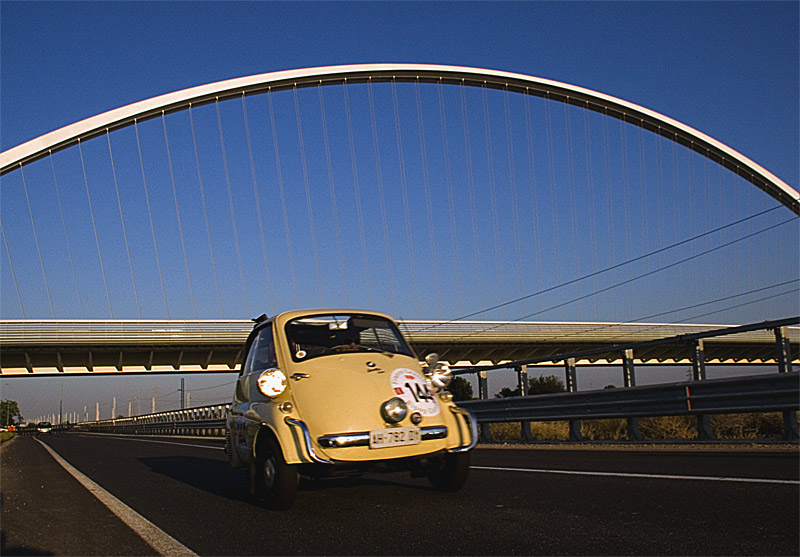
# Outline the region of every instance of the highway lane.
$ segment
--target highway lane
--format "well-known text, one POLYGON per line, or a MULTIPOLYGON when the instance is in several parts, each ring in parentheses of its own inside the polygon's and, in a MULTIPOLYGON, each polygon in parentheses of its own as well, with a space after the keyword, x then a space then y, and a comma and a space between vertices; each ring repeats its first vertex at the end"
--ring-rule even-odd
MULTIPOLYGON (((302 486, 294 509, 283 514, 265 510, 249 499, 245 474, 229 468, 219 441, 163 438, 151 439, 71 434, 41 437, 64 459, 182 544, 199 555, 375 554, 564 555, 797 555, 799 506, 798 450, 576 450, 479 448, 472 454, 475 468, 465 489, 445 495, 431 490, 426 481, 398 474, 330 480, 302 486), (785 483, 757 483, 748 479, 767 479, 785 483), (614 474, 608 475, 576 475, 568 472, 614 474)), ((30 550, 54 554, 153 554, 152 548, 136 546, 136 536, 75 481, 69 482, 60 466, 32 438, 19 438, 3 450, 3 556, 30 550), (25 489, 11 489, 16 507, 8 509, 9 470, 14 470, 14 482, 25 489), (59 481, 59 489, 36 489, 37 478, 59 481), (48 524, 36 534, 20 527, 31 520, 48 524), (99 522, 107 535, 90 537, 99 522), (41 509, 57 509, 43 515, 41 509), (19 516, 7 521, 12 511, 19 516)))

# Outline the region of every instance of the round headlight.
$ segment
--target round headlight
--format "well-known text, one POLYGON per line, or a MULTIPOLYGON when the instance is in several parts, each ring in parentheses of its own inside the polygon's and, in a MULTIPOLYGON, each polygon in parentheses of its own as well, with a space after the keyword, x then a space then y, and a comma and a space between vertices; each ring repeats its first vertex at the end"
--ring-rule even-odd
POLYGON ((287 382, 285 374, 279 369, 274 368, 263 371, 260 375, 257 380, 258 387, 261 393, 268 397, 273 398, 281 394, 286 388, 287 382))
POLYGON ((381 407, 381 414, 384 420, 388 423, 397 423, 401 421, 406 417, 408 410, 406 403, 402 399, 395 397, 383 403, 381 407))

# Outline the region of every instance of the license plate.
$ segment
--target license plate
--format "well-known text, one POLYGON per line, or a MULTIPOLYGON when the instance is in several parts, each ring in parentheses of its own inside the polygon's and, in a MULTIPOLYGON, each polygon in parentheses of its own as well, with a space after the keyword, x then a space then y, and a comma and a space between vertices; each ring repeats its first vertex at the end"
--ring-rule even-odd
POLYGON ((400 427, 396 428, 390 428, 370 431, 370 448, 381 448, 395 446, 414 445, 420 443, 420 429, 417 427, 400 427))

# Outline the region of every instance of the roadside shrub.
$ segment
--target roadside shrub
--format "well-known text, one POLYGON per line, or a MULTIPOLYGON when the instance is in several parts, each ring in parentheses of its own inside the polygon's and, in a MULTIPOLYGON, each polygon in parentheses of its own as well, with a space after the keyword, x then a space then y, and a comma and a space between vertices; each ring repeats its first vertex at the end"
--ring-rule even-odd
MULTIPOLYGON (((783 427, 783 414, 779 412, 724 415, 710 415, 710 422, 713 434, 720 439, 782 439, 784 434, 783 427)), ((638 423, 640 432, 645 440, 685 440, 697 438, 697 419, 693 416, 663 416, 639 418, 638 423)), ((627 419, 606 419, 604 420, 581 420, 581 433, 587 441, 603 440, 627 440, 627 419)), ((531 422, 532 439, 539 441, 564 441, 569 439, 569 425, 565 420, 556 422, 531 422)), ((490 431, 494 440, 498 442, 521 442, 521 422, 490 423, 490 431)))
POLYGON ((581 424, 581 433, 586 440, 625 440, 627 437, 627 419, 605 419, 603 420, 584 420, 581 424))
POLYGON ((715 436, 725 439, 736 439, 783 438, 783 414, 779 412, 757 413, 722 415, 714 415, 710 417, 710 423, 715 436))

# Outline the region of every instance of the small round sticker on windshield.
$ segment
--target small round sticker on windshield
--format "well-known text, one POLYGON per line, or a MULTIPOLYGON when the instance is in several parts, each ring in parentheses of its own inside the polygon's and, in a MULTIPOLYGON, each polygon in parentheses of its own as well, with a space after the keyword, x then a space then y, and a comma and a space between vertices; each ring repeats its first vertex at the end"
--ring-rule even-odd
POLYGON ((306 357, 307 355, 306 351, 302 350, 300 350, 296 352, 296 358, 298 359, 302 359, 306 357))
POLYGON ((430 417, 438 415, 440 412, 439 404, 422 375, 410 369, 402 368, 394 370, 390 377, 390 382, 395 396, 399 397, 405 402, 408 407, 410 412, 419 412, 421 415, 430 417))

